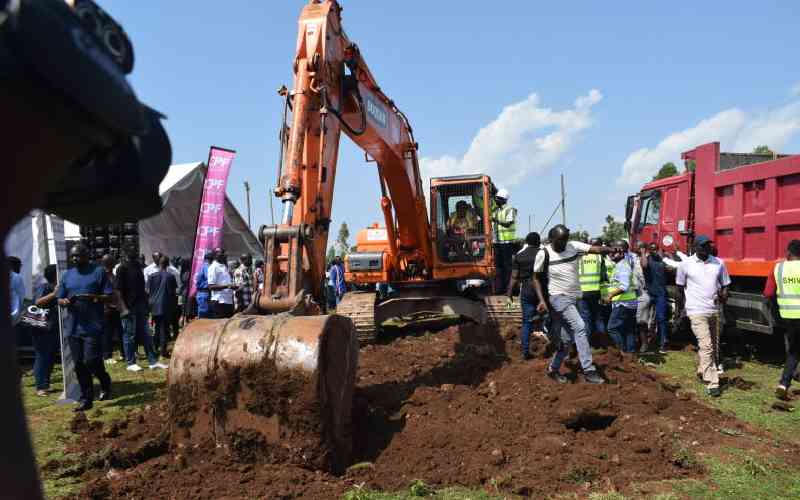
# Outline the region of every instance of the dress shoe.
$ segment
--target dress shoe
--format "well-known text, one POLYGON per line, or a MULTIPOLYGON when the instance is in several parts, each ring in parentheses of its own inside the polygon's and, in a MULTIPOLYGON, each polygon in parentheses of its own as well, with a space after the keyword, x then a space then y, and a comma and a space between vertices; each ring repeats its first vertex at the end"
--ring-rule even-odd
POLYGON ((80 401, 78 405, 72 410, 75 412, 82 412, 90 410, 93 407, 92 402, 88 401, 80 401))

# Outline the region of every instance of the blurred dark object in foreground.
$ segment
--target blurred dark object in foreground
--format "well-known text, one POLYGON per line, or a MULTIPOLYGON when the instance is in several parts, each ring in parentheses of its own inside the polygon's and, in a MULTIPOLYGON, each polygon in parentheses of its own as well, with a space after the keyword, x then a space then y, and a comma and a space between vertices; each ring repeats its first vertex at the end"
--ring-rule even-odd
MULTIPOLYGON (((12 225, 32 209, 45 208, 82 225, 111 222, 121 213, 134 219, 149 216, 161 209, 157 189, 171 162, 171 148, 158 114, 141 103, 124 77, 133 67, 133 49, 122 28, 102 10, 93 8, 88 0, 31 0, 0 0, 0 150, 3 154, 4 206, 0 213, 0 240, 4 240, 12 225)), ((5 404, 0 416, 0 475, 3 479, 2 498, 43 498, 21 398, 14 336, 8 314, 0 314, 0 398, 5 404)), ((8 279, 0 280, 0 309, 10 307, 8 279)), ((7 276, 8 268, 4 258, 0 259, 0 276, 7 276)))
POLYGON ((133 65, 133 53, 124 31, 105 14, 89 14, 92 3, 87 0, 75 1, 77 13, 62 0, 0 0, 0 45, 0 105, 6 125, 0 144, 13 165, 26 167, 26 172, 12 173, 11 183, 22 192, 16 194, 29 208, 40 207, 80 224, 106 223, 125 218, 137 219, 153 215, 161 209, 158 187, 171 162, 171 149, 167 135, 160 123, 161 115, 140 102, 124 77, 133 65), (100 23, 91 32, 86 29, 88 19, 100 23), (113 31, 108 43, 102 34, 113 31))

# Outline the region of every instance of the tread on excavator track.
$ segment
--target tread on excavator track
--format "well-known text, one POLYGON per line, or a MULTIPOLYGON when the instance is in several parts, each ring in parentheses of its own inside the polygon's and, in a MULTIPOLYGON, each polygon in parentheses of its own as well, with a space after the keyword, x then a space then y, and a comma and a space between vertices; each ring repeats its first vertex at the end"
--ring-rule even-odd
POLYGON ((372 343, 377 339, 378 328, 375 322, 375 292, 347 292, 337 306, 335 313, 350 318, 354 324, 357 336, 361 345, 372 343))
MULTIPOLYGON (((354 324, 359 343, 363 345, 375 342, 381 328, 375 321, 376 298, 373 292, 347 292, 338 305, 335 314, 350 318, 354 324)), ((511 304, 505 296, 484 296, 483 301, 486 312, 486 323, 500 332, 513 331, 519 331, 522 324, 522 314, 520 302, 516 300, 511 304)))

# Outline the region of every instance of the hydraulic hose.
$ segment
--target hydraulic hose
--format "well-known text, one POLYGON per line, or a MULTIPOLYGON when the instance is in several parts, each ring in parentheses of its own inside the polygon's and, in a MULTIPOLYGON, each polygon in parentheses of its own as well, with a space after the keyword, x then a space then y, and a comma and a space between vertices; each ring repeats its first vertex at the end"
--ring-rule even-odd
POLYGON ((362 135, 366 130, 367 125, 366 122, 366 112, 363 104, 363 100, 360 94, 357 90, 351 94, 356 98, 361 114, 361 126, 360 130, 353 129, 344 119, 340 112, 332 106, 329 105, 327 94, 327 90, 324 86, 321 90, 321 95, 323 108, 329 110, 349 133, 356 136, 362 135))

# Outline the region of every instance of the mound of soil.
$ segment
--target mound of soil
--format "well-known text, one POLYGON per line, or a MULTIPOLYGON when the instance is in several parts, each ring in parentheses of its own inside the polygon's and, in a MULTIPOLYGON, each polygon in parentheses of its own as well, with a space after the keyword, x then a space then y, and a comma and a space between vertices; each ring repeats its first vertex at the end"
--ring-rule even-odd
MULTIPOLYGON (((631 358, 612 350, 594 360, 610 382, 602 386, 587 385, 577 373, 577 360, 569 360, 565 371, 574 383, 559 385, 544 375, 546 360, 521 361, 515 342, 479 326, 460 326, 434 334, 398 339, 389 344, 362 347, 354 406, 354 466, 338 477, 321 470, 301 454, 305 444, 289 437, 273 445, 256 432, 242 430, 221 447, 210 441, 192 444, 170 441, 164 430, 170 427, 166 403, 146 408, 113 425, 114 432, 103 432, 81 423, 79 444, 75 447, 85 484, 79 498, 142 498, 155 492, 163 498, 337 498, 356 483, 382 490, 403 489, 415 478, 436 486, 455 485, 490 488, 526 496, 551 495, 558 492, 581 491, 593 486, 623 490, 632 483, 704 475, 694 455, 722 446, 759 448, 759 433, 724 413, 701 405, 676 386, 667 384, 631 358)), ((798 464, 798 446, 788 443, 783 451, 770 448, 791 464, 798 464)))

